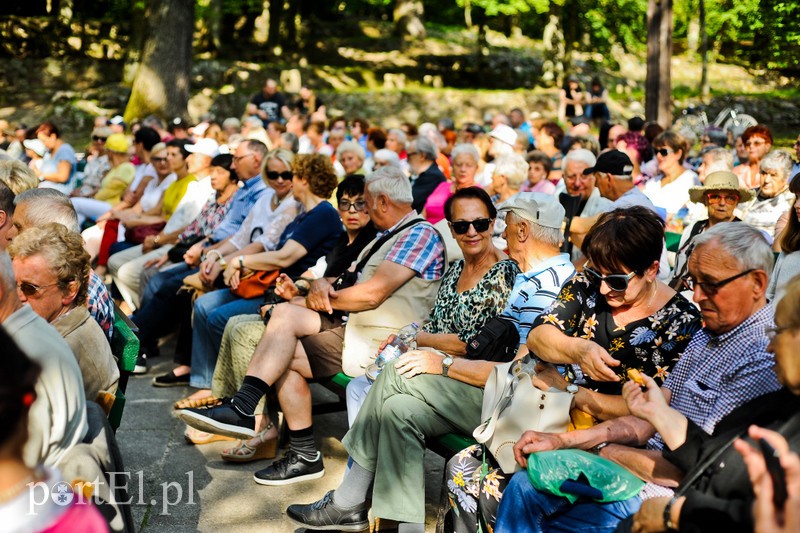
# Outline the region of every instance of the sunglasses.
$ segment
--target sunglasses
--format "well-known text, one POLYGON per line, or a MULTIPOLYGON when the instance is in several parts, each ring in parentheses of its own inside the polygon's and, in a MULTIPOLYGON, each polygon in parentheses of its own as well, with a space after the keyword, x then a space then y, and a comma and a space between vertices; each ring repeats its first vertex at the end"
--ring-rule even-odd
POLYGON ((292 180, 293 172, 289 171, 278 172, 274 171, 268 171, 266 174, 268 179, 274 181, 279 179, 283 179, 284 181, 288 181, 292 180))
POLYGON ((473 226, 477 232, 481 233, 487 231, 492 221, 492 218, 480 218, 470 221, 455 221, 449 223, 455 233, 461 235, 468 232, 470 226, 473 226))
POLYGON ((151 157, 150 161, 153 163, 163 163, 167 162, 168 158, 166 157, 151 157))
POLYGON ((717 282, 697 282, 691 275, 687 276, 682 280, 687 289, 694 291, 695 286, 698 286, 706 296, 711 297, 715 296, 720 289, 726 285, 756 270, 757 269, 749 269, 735 275, 717 282))
POLYGON ((96 136, 92 136, 93 141, 100 141, 105 142, 107 138, 108 137, 104 137, 95 135, 96 136))
POLYGON ((615 292, 623 292, 627 290, 630 281, 636 274, 634 271, 627 274, 615 274, 604 276, 590 268, 585 267, 583 271, 591 283, 599 288, 604 281, 609 288, 609 289, 615 292))
POLYGON ((340 211, 345 212, 349 212, 351 208, 357 212, 361 212, 365 210, 368 202, 362 200, 351 202, 347 200, 340 200, 338 203, 338 207, 340 211))
POLYGON ((738 203, 739 199, 739 195, 727 195, 714 193, 710 193, 706 196, 709 203, 719 203, 724 202, 730 204, 734 204, 738 203))
POLYGON ((663 148, 659 149, 656 149, 654 152, 659 155, 663 157, 665 157, 672 153, 674 153, 674 151, 668 148, 663 148))
POLYGON ((58 283, 54 283, 50 284, 37 286, 37 285, 27 282, 17 283, 18 290, 25 296, 29 298, 35 296, 39 292, 44 289, 53 286, 58 285, 58 283))

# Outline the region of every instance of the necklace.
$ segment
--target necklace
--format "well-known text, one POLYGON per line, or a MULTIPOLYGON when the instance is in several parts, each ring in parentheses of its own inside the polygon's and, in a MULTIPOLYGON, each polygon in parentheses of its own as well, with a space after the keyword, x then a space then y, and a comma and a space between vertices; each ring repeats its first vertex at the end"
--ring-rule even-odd
POLYGON ((42 480, 44 477, 38 468, 16 483, 0 492, 0 503, 5 503, 17 497, 30 483, 34 483, 42 480))

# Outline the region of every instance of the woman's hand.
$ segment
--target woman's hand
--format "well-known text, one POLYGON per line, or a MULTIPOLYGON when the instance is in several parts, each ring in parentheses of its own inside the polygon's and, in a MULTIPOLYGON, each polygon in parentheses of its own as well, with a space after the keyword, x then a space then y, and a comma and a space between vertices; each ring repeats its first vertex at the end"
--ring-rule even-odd
POLYGON ((616 382, 620 380, 619 376, 610 368, 621 365, 619 361, 611 357, 607 351, 595 342, 585 340, 581 345, 577 355, 576 363, 578 363, 583 371, 591 378, 597 381, 612 382, 616 382))
POLYGON ((234 260, 228 263, 226 268, 223 273, 223 280, 225 284, 234 290, 238 287, 243 272, 238 268, 239 266, 234 260))
POLYGON ((650 422, 655 425, 654 421, 664 418, 669 410, 669 405, 661 390, 652 378, 644 374, 640 374, 644 380, 646 389, 643 391, 641 386, 631 379, 623 386, 622 393, 629 410, 633 415, 650 422))
POLYGON ((666 531, 664 520, 664 510, 671 498, 669 497, 661 497, 645 500, 639 510, 634 516, 632 528, 632 533, 653 533, 666 531))
POLYGON ((563 448, 564 444, 562 439, 558 434, 538 432, 536 431, 526 431, 517 442, 514 446, 514 453, 517 463, 525 469, 527 466, 527 456, 533 453, 543 451, 557 450, 563 448))
POLYGON ((142 245, 142 249, 144 253, 154 250, 160 246, 156 241, 157 236, 151 235, 145 238, 142 245))
POLYGON ((536 365, 535 369, 536 375, 532 379, 532 384, 541 390, 546 391, 552 388, 563 391, 566 391, 568 383, 553 365, 541 362, 536 365))
POLYGON ((299 290, 293 281, 286 274, 280 273, 276 281, 275 294, 280 297, 286 300, 290 300, 299 294, 299 290))
POLYGON ((442 363, 444 356, 439 353, 427 350, 411 350, 400 357, 395 364, 395 366, 399 374, 409 378, 422 374, 433 374, 440 375, 442 372, 442 363))
POLYGON ((199 272, 199 276, 201 281, 206 287, 212 287, 215 281, 222 271, 220 263, 215 259, 217 259, 216 255, 213 255, 207 258, 201 265, 199 272))
POLYGON ((144 265, 145 269, 153 267, 159 268, 165 264, 169 261, 169 257, 167 255, 163 255, 163 256, 156 258, 151 259, 147 261, 144 265))
POLYGON ((203 244, 204 241, 201 241, 191 246, 185 253, 183 257, 186 264, 190 266, 194 266, 200 263, 204 249, 203 244))

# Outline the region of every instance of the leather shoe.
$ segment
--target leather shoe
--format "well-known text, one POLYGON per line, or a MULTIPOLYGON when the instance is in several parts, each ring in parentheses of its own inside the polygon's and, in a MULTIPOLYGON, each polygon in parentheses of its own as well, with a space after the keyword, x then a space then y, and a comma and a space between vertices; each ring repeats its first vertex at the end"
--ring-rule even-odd
POLYGON ((286 485, 298 482, 315 479, 322 477, 325 472, 321 453, 317 452, 316 457, 312 459, 307 458, 290 449, 284 457, 274 462, 267 468, 257 471, 254 475, 254 480, 258 483, 264 485, 275 486, 286 485))
POLYGON ((333 491, 329 491, 321 500, 307 505, 292 505, 288 507, 286 512, 289 518, 297 524, 313 530, 331 530, 351 532, 363 531, 369 528, 368 511, 366 503, 347 508, 339 507, 333 500, 333 491))

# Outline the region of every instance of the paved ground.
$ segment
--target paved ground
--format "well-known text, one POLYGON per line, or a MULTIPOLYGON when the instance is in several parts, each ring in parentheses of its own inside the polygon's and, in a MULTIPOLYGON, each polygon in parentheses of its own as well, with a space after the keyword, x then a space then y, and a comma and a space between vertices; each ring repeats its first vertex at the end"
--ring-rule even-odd
MULTIPOLYGON (((152 376, 169 370, 173 365, 162 357, 155 360, 148 375, 131 378, 128 387, 128 400, 117 436, 125 463, 125 469, 131 473, 129 489, 132 493, 134 521, 139 531, 202 532, 304 532, 285 518, 284 511, 288 504, 314 501, 337 486, 342 477, 346 461, 346 453, 340 442, 347 428, 346 413, 339 412, 315 417, 316 434, 324 455, 326 475, 318 480, 281 487, 258 486, 252 479, 253 471, 269 466, 266 460, 241 465, 223 462, 218 454, 231 443, 220 442, 199 446, 188 445, 183 438, 184 424, 171 416, 173 402, 189 394, 189 388, 155 388, 151 386, 152 376)), ((444 460, 429 452, 426 458, 428 531, 434 531, 436 506, 438 502, 444 460)), ((315 401, 331 401, 336 397, 324 389, 314 386, 315 401)))

